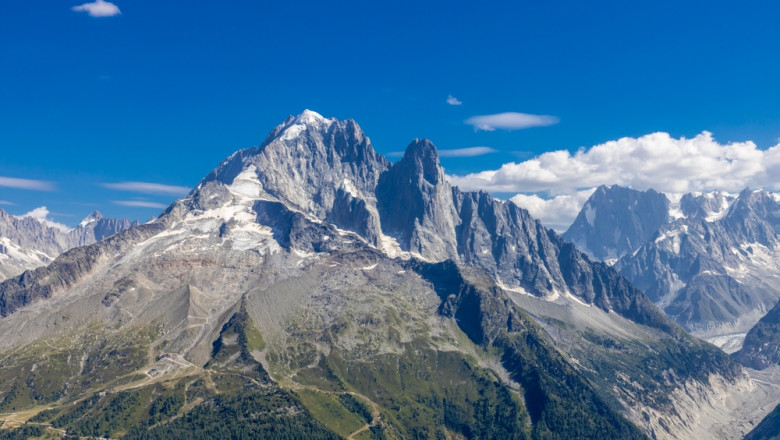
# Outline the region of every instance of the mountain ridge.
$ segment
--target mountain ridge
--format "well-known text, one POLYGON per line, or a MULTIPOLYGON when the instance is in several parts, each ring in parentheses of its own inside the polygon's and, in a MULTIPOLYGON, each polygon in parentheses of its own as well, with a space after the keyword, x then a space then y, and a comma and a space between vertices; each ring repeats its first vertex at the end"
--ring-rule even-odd
MULTIPOLYGON (((739 366, 717 349, 692 338, 655 308, 643 294, 605 264, 594 263, 516 205, 496 200, 486 193, 463 193, 445 181, 433 143, 417 140, 406 149, 410 159, 392 164, 377 154, 354 122, 327 120, 306 111, 275 128, 260 147, 238 151, 224 161, 184 198, 173 203, 157 220, 64 254, 49 266, 1 283, 0 351, 14 375, 17 395, 1 403, 0 409, 25 403, 24 383, 39 384, 28 363, 39 344, 89 329, 102 346, 128 344, 119 330, 145 329, 149 343, 129 345, 122 350, 139 355, 115 376, 141 390, 162 384, 176 390, 184 379, 192 386, 210 376, 259 381, 259 375, 237 376, 260 366, 284 392, 294 392, 317 420, 344 437, 355 431, 344 431, 314 403, 340 393, 356 392, 381 411, 381 421, 368 424, 389 437, 467 435, 472 426, 510 434, 502 438, 526 438, 549 435, 584 437, 663 438, 734 429, 715 425, 699 414, 680 413, 678 405, 690 398, 702 405, 702 414, 729 416, 717 393, 747 397, 752 386, 739 366), (387 187, 421 201, 420 205, 397 203, 387 187), (672 397, 690 387, 700 390, 699 397, 672 397), (605 382, 599 370, 611 377, 635 377, 634 381, 605 382), (383 216, 397 215, 408 220, 383 224, 383 216), (473 403, 484 405, 484 416, 473 403)), ((55 394, 36 395, 44 403, 70 402, 69 388, 54 388, 55 394)), ((75 366, 68 383, 84 383, 99 376, 75 366)), ((118 368, 97 349, 85 364, 118 368)), ((113 436, 117 431, 107 428, 92 435, 113 436)), ((57 409, 58 418, 73 415, 70 409, 57 409)), ((205 390, 202 402, 216 402, 205 390)), ((109 388, 108 400, 116 397, 116 388, 109 388)))
POLYGON ((99 241, 114 234, 138 225, 137 221, 130 221, 126 219, 115 219, 105 218, 100 212, 96 210, 86 217, 82 221, 77 227, 64 231, 57 227, 48 226, 46 222, 30 217, 15 217, 0 209, 0 281, 20 274, 26 270, 37 268, 52 262, 58 255, 70 249, 99 241))

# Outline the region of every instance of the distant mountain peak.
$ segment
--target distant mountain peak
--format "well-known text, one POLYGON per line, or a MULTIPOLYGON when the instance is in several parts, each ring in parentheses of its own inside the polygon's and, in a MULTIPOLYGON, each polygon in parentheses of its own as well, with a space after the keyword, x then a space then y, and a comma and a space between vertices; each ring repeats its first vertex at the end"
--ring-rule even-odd
POLYGON ((608 186, 602 185, 591 195, 573 224, 564 234, 564 238, 574 243, 592 257, 601 260, 613 260, 632 252, 653 236, 660 226, 666 222, 669 214, 670 203, 666 196, 653 190, 641 191, 616 185, 608 186))
POLYGON ((138 222, 131 222, 125 219, 106 219, 100 212, 96 210, 82 220, 78 227, 70 229, 53 224, 43 219, 30 216, 21 217, 11 216, 0 209, 0 254, 4 254, 0 260, 0 281, 23 272, 49 263, 62 253, 75 247, 93 243, 118 232, 135 226, 138 222))
POLYGON ((87 226, 92 223, 96 222, 104 218, 102 214, 99 210, 95 210, 91 213, 80 222, 79 227, 83 228, 87 226))

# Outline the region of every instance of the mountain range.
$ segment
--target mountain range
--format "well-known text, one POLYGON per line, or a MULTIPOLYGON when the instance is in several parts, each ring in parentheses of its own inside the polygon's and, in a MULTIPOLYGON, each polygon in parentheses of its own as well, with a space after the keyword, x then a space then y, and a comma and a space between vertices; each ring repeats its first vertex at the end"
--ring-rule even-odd
POLYGON ((0 280, 18 275, 27 270, 43 266, 52 262, 60 254, 70 249, 94 243, 121 231, 137 226, 138 222, 125 219, 114 219, 104 218, 102 214, 96 210, 82 220, 77 227, 68 230, 48 224, 33 217, 15 217, 0 209, 0 280))
POLYGON ((707 339, 731 352, 739 348, 746 332, 780 300, 780 253, 777 248, 780 229, 780 207, 777 196, 765 190, 745 190, 737 194, 715 193, 682 195, 673 202, 665 195, 652 190, 640 191, 614 186, 597 188, 564 236, 597 259, 610 258, 614 268, 647 294, 650 299, 670 317, 689 331, 707 339))
MULTIPOLYGON (((463 192, 447 183, 433 143, 414 139, 396 164, 379 155, 354 120, 336 121, 306 110, 276 127, 259 147, 236 151, 156 220, 63 253, 54 262, 0 283, 0 413, 5 413, 9 435, 57 433, 112 438, 446 438, 742 438, 778 401, 777 389, 751 380, 744 368, 718 348, 691 336, 652 304, 650 299, 610 265, 594 261, 513 203, 500 201, 483 192, 463 192)), ((651 226, 639 218, 643 235, 651 226)))

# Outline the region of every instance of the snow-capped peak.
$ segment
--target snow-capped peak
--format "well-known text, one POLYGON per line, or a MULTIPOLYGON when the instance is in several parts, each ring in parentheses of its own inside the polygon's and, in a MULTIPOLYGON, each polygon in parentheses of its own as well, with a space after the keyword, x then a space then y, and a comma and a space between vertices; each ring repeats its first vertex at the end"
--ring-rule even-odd
POLYGON ((293 124, 311 125, 318 124, 325 124, 330 125, 335 119, 327 119, 318 113, 307 109, 306 109, 293 119, 293 124))
POLYGON ((311 128, 327 130, 334 122, 336 122, 335 118, 327 119, 315 112, 307 109, 291 120, 281 133, 280 139, 285 140, 289 140, 297 138, 303 132, 311 128))
POLYGON ((100 211, 96 210, 86 217, 80 222, 79 227, 82 228, 86 227, 91 224, 96 222, 103 218, 104 218, 101 212, 100 211))

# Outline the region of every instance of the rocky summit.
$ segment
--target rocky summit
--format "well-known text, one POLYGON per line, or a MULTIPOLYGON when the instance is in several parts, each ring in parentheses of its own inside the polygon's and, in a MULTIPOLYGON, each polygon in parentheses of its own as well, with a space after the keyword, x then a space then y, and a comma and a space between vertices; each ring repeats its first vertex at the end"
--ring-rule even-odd
POLYGON ((447 183, 433 143, 415 139, 396 164, 379 155, 354 120, 336 121, 306 110, 277 126, 260 146, 235 152, 156 220, 61 254, 53 263, 0 283, 0 413, 8 414, 4 435, 62 435, 115 438, 531 439, 540 438, 742 438, 768 410, 770 396, 756 397, 754 384, 739 364, 715 347, 690 336, 611 266, 593 261, 519 207, 481 192, 463 192, 447 183))

